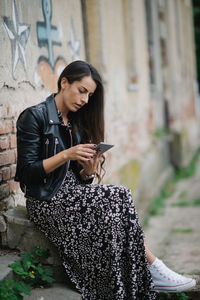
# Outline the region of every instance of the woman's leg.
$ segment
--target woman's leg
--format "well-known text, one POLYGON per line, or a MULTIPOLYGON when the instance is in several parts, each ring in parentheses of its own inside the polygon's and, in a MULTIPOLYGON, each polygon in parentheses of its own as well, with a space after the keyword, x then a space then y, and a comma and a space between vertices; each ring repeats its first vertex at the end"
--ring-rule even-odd
POLYGON ((146 253, 147 259, 150 266, 156 259, 156 256, 150 251, 146 243, 144 242, 146 253))
POLYGON ((175 272, 170 269, 159 259, 150 251, 146 243, 144 242, 147 259, 149 264, 149 268, 155 288, 153 289, 158 290, 159 290, 171 292, 179 292, 184 291, 191 288, 196 285, 196 281, 195 280, 191 278, 187 278, 175 272))

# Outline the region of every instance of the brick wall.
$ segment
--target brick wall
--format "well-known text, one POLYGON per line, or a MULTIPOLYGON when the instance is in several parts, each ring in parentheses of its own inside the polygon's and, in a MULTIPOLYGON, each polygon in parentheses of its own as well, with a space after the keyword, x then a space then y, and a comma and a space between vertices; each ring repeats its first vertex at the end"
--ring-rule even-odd
POLYGON ((19 190, 19 185, 14 179, 16 168, 16 159, 17 155, 16 144, 16 122, 17 112, 13 112, 10 106, 0 105, 0 211, 8 206, 13 206, 14 202, 14 197, 11 196, 19 190))

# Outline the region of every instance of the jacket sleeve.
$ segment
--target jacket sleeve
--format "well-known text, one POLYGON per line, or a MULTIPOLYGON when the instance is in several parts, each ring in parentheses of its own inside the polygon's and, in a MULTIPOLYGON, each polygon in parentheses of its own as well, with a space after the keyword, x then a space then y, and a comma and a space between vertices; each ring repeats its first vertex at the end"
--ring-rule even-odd
POLYGON ((22 112, 18 119, 17 124, 17 153, 18 151, 17 158, 17 167, 19 171, 19 181, 29 186, 32 183, 41 183, 47 175, 46 174, 43 165, 43 161, 40 156, 42 144, 42 140, 41 135, 43 123, 40 114, 39 110, 34 110, 33 108, 29 108, 22 112))

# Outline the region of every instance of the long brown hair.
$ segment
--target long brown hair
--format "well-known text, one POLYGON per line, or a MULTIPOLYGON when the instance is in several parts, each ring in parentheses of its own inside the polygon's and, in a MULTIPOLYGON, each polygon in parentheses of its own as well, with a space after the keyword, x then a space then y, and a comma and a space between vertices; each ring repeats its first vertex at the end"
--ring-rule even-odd
MULTIPOLYGON (((77 139, 77 132, 80 137, 79 143, 92 143, 97 144, 100 142, 104 141, 104 90, 101 77, 96 69, 90 64, 84 61, 78 60, 69 64, 63 71, 60 76, 58 80, 58 94, 61 89, 61 81, 63 77, 67 78, 70 85, 75 81, 80 81, 83 77, 88 76, 92 77, 96 84, 96 88, 94 93, 89 99, 88 103, 76 112, 69 112, 68 116, 72 121, 73 127, 72 131, 74 139, 77 139)), ((100 173, 102 171, 105 158, 103 157, 100 167, 100 173)), ((97 174, 99 180, 100 182, 101 175, 97 174)))

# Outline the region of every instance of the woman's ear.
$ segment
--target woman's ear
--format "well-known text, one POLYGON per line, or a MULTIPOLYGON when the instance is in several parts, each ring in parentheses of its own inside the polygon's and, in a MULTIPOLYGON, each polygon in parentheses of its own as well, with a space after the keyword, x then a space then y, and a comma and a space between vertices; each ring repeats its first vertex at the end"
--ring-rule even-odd
POLYGON ((69 84, 69 83, 67 78, 65 77, 64 76, 61 80, 61 89, 63 89, 63 90, 70 85, 69 84))

